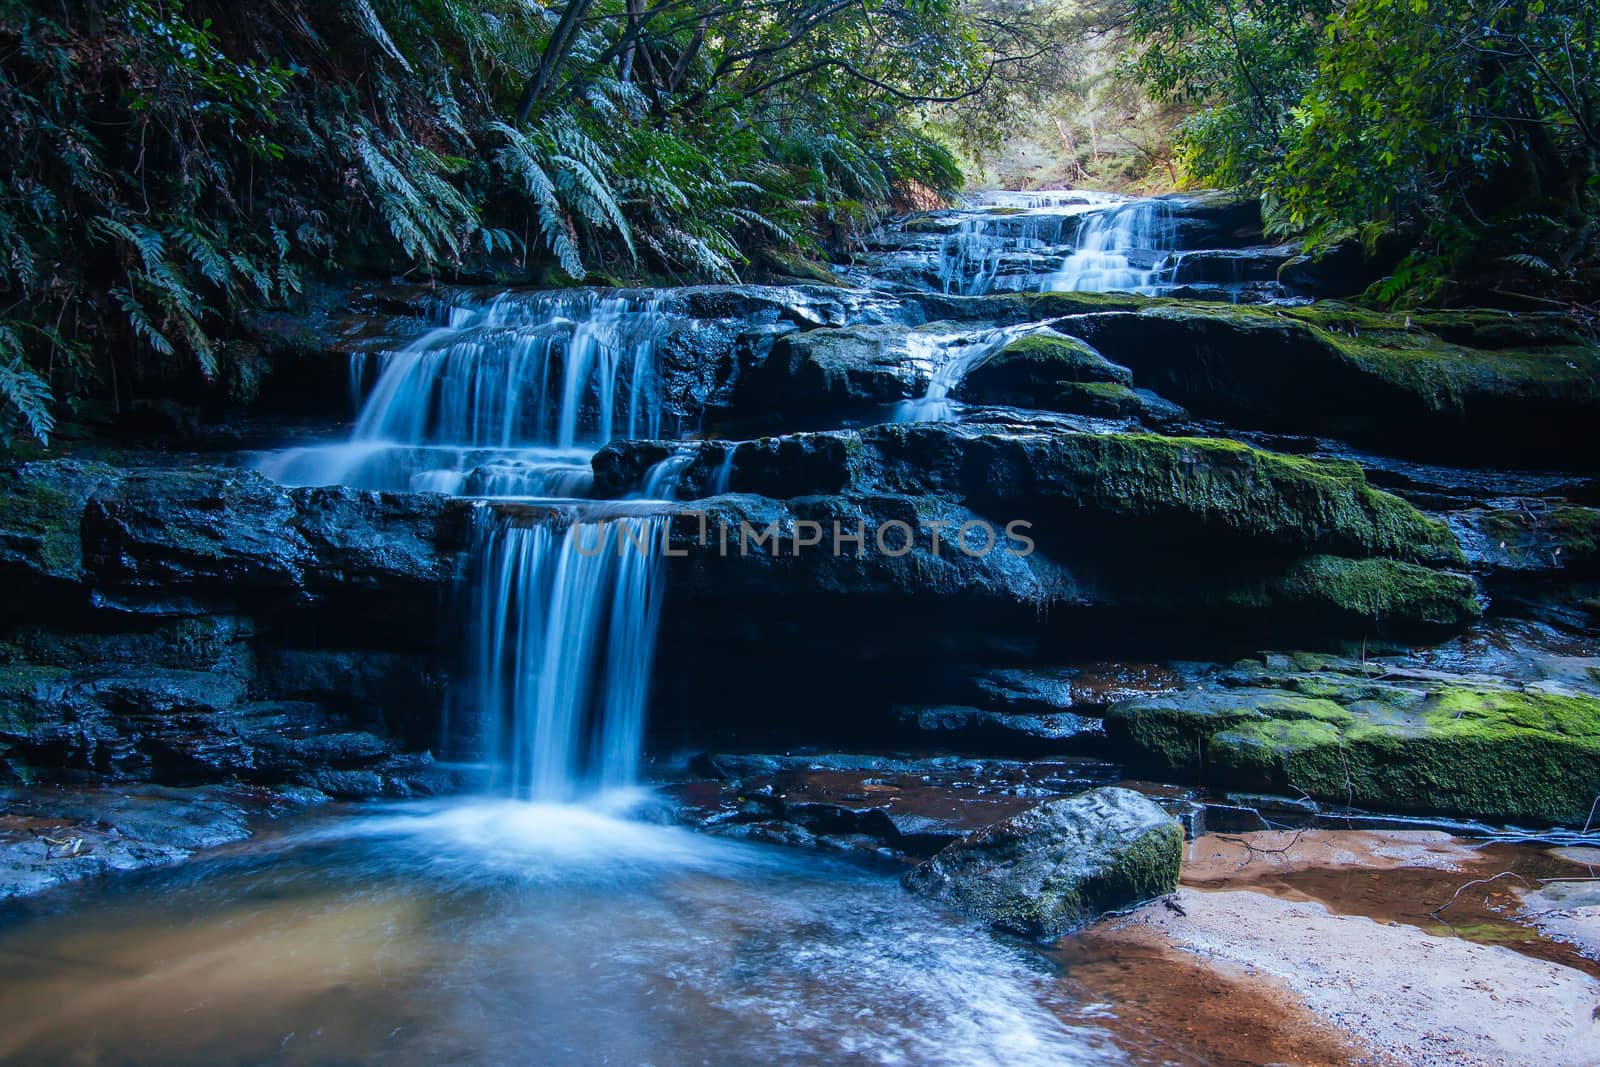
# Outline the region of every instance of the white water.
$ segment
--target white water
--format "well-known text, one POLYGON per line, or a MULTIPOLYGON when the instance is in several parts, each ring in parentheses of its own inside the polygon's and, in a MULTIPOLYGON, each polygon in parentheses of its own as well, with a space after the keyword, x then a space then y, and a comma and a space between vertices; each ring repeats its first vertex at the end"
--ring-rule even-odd
POLYGON ((970 330, 958 335, 944 335, 913 331, 907 338, 909 364, 917 369, 931 371, 929 383, 922 397, 899 403, 892 420, 896 422, 950 422, 959 418, 962 407, 950 394, 970 372, 995 354, 1013 339, 1040 329, 1041 324, 1031 323, 1006 328, 975 332, 970 330))
POLYGON ((1070 216, 1052 214, 1004 216, 975 216, 962 220, 940 245, 937 272, 943 291, 948 294, 969 296, 986 294, 998 288, 1013 289, 1031 288, 1033 280, 1026 272, 1014 273, 1002 278, 1000 273, 1009 260, 1028 255, 1049 256, 1061 243, 1061 234, 1070 216))
POLYGON ((605 796, 589 807, 479 800, 385 806, 374 813, 341 813, 324 823, 144 876, 143 893, 92 882, 68 889, 70 905, 45 908, 0 927, 0 953, 19 962, 0 981, 9 1023, 0 1034, 0 1061, 23 1063, 159 1063, 173 1067, 231 1067, 248 1064, 475 1064, 853 1064, 1048 1067, 1126 1063, 1102 1027, 1103 1009, 1081 1003, 1034 952, 941 913, 901 889, 894 876, 827 856, 746 844, 630 819, 605 796))
POLYGON ((489 512, 479 518, 472 579, 475 610, 474 712, 485 722, 485 747, 499 756, 495 777, 497 791, 528 800, 561 801, 633 783, 637 775, 662 589, 658 550, 667 517, 655 515, 573 523, 564 529, 520 523, 516 517, 489 512))
POLYGON ((1088 215, 1079 227, 1074 247, 1054 276, 1043 285, 1045 291, 1078 292, 1121 291, 1154 295, 1170 285, 1175 265, 1176 229, 1170 204, 1162 200, 1137 200, 1088 215))
MULTIPOLYGON (((507 293, 446 308, 443 323, 400 349, 379 353, 377 381, 365 398, 347 443, 290 449, 264 457, 259 468, 282 483, 298 485, 346 484, 363 488, 442 492, 477 496, 568 497, 587 491, 590 454, 614 437, 659 437, 661 425, 655 361, 657 342, 671 326, 655 298, 584 293, 507 293)), ((352 363, 352 384, 358 389, 364 376, 364 358, 352 363)))
MULTIPOLYGON (((348 441, 294 449, 263 457, 260 469, 286 483, 437 492, 493 500, 565 500, 589 493, 593 452, 615 436, 659 436, 661 419, 655 368, 656 344, 670 326, 656 299, 586 293, 508 293, 446 309, 443 323, 404 347, 378 355, 377 381, 362 402, 348 441)), ((633 782, 637 772, 661 593, 659 544, 666 522, 663 514, 615 514, 598 520, 487 505, 477 514, 467 585, 471 614, 466 716, 480 725, 480 745, 497 791, 527 800, 563 801, 633 782)), ((673 457, 653 474, 645 494, 666 500, 693 453, 673 457)), ((352 361, 351 385, 358 390, 365 376, 364 359, 352 361)))

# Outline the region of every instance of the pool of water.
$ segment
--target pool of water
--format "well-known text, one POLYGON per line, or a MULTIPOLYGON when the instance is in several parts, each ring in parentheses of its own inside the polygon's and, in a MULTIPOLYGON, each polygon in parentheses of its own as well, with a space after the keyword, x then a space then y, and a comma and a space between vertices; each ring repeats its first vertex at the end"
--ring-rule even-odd
POLYGON ((614 806, 584 807, 455 800, 306 818, 268 837, 180 867, 70 888, 0 909, 0 1061, 9 1063, 186 1064, 691 1064, 695 1063, 1098 1064, 1123 1060, 1092 1005, 1066 1003, 1057 972, 1039 952, 928 908, 899 888, 896 869, 712 838, 623 816, 614 806))

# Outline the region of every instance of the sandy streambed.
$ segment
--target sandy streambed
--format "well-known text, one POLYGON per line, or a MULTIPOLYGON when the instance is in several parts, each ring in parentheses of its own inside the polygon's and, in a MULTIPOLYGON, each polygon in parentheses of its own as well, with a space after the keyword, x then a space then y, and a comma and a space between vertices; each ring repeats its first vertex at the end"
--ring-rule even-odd
POLYGON ((1135 1057, 1184 1064, 1347 1063, 1600 1065, 1600 961, 1593 956, 1600 918, 1588 870, 1569 857, 1527 846, 1476 846, 1438 833, 1319 831, 1201 837, 1190 844, 1182 888, 1172 897, 1103 923, 1057 948, 1073 982, 1115 1008, 1135 1057))

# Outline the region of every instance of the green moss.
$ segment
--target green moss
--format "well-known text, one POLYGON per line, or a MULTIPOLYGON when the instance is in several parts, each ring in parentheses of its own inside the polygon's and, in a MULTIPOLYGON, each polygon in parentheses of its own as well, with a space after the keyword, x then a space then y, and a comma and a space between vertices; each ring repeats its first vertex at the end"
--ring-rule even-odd
POLYGON ((1105 719, 1108 735, 1143 752, 1163 768, 1171 770, 1191 769, 1204 761, 1206 744, 1214 735, 1252 723, 1276 721, 1348 723, 1351 714, 1332 701, 1269 690, 1252 689, 1191 693, 1173 697, 1143 699, 1121 702, 1109 708, 1105 719))
POLYGON ((1146 901, 1174 892, 1178 885, 1184 848, 1184 832, 1175 820, 1146 833, 1118 856, 1116 861, 1103 870, 1079 883, 1073 925, 1089 922, 1109 910, 1126 907, 1129 901, 1146 901))
MULTIPOLYGON (((1290 308, 1169 302, 1141 314, 1183 322, 1217 322, 1249 334, 1264 331, 1280 333, 1290 345, 1302 345, 1302 352, 1316 351, 1373 378, 1412 394, 1434 411, 1458 413, 1471 398, 1510 396, 1534 400, 1600 396, 1600 372, 1593 348, 1565 318, 1529 316, 1526 325, 1492 312, 1378 313, 1331 302, 1290 308)), ((1284 358, 1306 358, 1291 348, 1285 350, 1284 358)))
POLYGON ((799 255, 789 254, 774 250, 769 250, 761 253, 761 264, 774 274, 781 276, 832 286, 840 286, 844 284, 838 276, 826 265, 799 255))
POLYGON ((1383 810, 1448 814, 1497 820, 1581 823, 1600 789, 1600 700, 1591 697, 1496 689, 1453 687, 1434 693, 1419 709, 1407 710, 1365 702, 1350 705, 1348 721, 1271 719, 1240 722, 1214 732, 1204 744, 1209 772, 1232 785, 1304 792, 1320 800, 1383 810))
POLYGON ((1015 368, 1012 373, 1028 373, 1048 376, 1051 381, 1116 382, 1128 383, 1132 378, 1127 370, 1109 362, 1091 347, 1080 340, 1051 332, 1038 332, 1011 341, 983 364, 980 370, 994 371, 1011 365, 1015 368))
MULTIPOLYGON (((1262 536, 1299 549, 1357 556, 1379 555, 1423 563, 1465 564, 1460 548, 1444 523, 1426 517, 1400 498, 1371 488, 1358 464, 1322 461, 1267 452, 1230 440, 1169 437, 1148 434, 1056 435, 1049 446, 1061 454, 1055 466, 1072 492, 1111 512, 1157 516, 1177 509, 1209 525, 1262 536)), ((1353 583, 1344 591, 1352 597, 1358 590, 1353 583)))
POLYGON ((1463 574, 1447 573, 1391 559, 1351 559, 1329 556, 1317 556, 1298 561, 1284 578, 1268 584, 1273 596, 1353 619, 1370 620, 1380 626, 1392 621, 1411 629, 1418 626, 1457 627, 1482 615, 1473 579, 1463 574))
POLYGON ((9 562, 46 577, 75 580, 82 568, 81 520, 85 502, 94 489, 111 479, 112 470, 102 465, 60 461, 0 468, 0 563, 9 562))
POLYGON ((1050 410, 1108 417, 1127 417, 1139 415, 1145 410, 1145 402, 1135 391, 1124 385, 1113 382, 1071 382, 1059 384, 1050 410))

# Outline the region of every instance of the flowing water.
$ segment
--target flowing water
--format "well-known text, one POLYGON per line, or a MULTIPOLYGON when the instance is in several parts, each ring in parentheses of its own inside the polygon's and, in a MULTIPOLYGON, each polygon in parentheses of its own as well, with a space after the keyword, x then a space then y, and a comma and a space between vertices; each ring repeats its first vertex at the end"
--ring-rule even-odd
POLYGON ((1074 247, 1057 272, 1042 286, 1047 291, 1080 292, 1124 291, 1156 296, 1171 285, 1176 273, 1177 234, 1171 204, 1155 199, 1130 202, 1087 215, 1079 227, 1074 247))
POLYGON ((1182 255, 1173 201, 1159 199, 1133 199, 1097 192, 1063 191, 1028 194, 985 194, 967 208, 889 231, 869 253, 864 264, 845 271, 847 279, 866 286, 902 285, 968 297, 1010 291, 1132 292, 1155 296, 1176 288, 1182 255))
POLYGON ((902 891, 891 875, 821 856, 732 842, 628 819, 595 806, 456 801, 333 815, 325 824, 249 850, 17 904, 0 930, 5 1028, 0 1028, 0 1062, 193 1065, 292 1064, 799 1064, 803 1063, 1075 1065, 1120 1062, 1120 1056, 1094 1020, 1058 1010, 1052 969, 1031 948, 1000 942, 928 908, 902 891))

